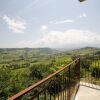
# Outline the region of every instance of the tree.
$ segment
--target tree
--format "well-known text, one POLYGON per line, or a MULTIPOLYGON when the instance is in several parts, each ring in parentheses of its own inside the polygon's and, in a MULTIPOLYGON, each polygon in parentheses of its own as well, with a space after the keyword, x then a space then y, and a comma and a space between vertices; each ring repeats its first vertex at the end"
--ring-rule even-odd
POLYGON ((92 70, 92 71, 91 75, 96 78, 100 78, 100 68, 98 67, 94 67, 92 70))
POLYGON ((40 69, 40 67, 39 67, 35 65, 36 66, 33 65, 30 69, 31 73, 30 74, 31 78, 32 76, 34 80, 34 78, 41 79, 43 78, 42 73, 40 69))
POLYGON ((8 97, 9 93, 9 89, 8 89, 10 81, 10 75, 11 77, 10 72, 10 71, 7 67, 3 66, 5 67, 0 67, 0 94, 1 100, 3 100, 8 97))

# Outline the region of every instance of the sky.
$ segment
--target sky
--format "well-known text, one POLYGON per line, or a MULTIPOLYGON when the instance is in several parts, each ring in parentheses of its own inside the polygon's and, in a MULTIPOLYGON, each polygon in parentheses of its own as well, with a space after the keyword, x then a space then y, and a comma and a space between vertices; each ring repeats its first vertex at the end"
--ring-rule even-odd
POLYGON ((0 48, 17 48, 32 47, 30 48, 41 47, 60 48, 74 48, 87 46, 100 47, 100 0, 87 0, 81 3, 77 0, 0 0, 0 48))

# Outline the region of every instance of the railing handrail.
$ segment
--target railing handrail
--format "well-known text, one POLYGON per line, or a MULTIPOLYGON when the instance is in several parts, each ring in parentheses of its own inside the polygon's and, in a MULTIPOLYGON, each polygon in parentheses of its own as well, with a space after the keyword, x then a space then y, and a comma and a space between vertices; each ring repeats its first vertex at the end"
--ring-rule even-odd
POLYGON ((45 78, 41 80, 33 85, 32 85, 27 88, 23 90, 11 97, 6 100, 14 100, 24 95, 37 87, 43 83, 44 83, 48 80, 50 79, 57 74, 58 74, 69 66, 76 62, 76 61, 80 59, 81 58, 77 58, 77 59, 70 63, 66 65, 63 66, 66 66, 62 68, 52 74, 51 74, 45 78))

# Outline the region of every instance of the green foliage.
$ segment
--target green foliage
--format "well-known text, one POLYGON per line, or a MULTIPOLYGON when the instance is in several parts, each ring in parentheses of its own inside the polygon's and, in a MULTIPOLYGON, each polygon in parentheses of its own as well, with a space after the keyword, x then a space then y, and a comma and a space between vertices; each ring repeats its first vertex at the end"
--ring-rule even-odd
POLYGON ((3 67, 0 67, 0 96, 3 100, 6 96, 7 99, 9 92, 9 86, 10 80, 9 80, 11 76, 9 68, 5 67, 1 68, 3 67))
MULTIPOLYGON (((60 69, 65 65, 69 63, 76 58, 77 55, 80 54, 82 59, 83 59, 83 65, 81 64, 83 66, 81 70, 83 70, 83 73, 81 73, 81 76, 84 77, 84 70, 91 71, 87 69, 91 67, 90 66, 93 68, 97 67, 100 62, 98 59, 95 64, 93 57, 93 52, 94 48, 92 48, 86 47, 88 48, 84 48, 76 50, 60 52, 59 51, 48 48, 24 48, 16 49, 18 48, 4 49, 0 49, 0 98, 1 96, 0 100, 6 100, 7 98, 8 97, 13 95, 22 90, 35 83, 43 78, 48 76, 50 74, 60 69), (92 62, 93 63, 88 63, 90 64, 84 62, 85 59, 87 59, 87 61, 90 61, 91 58, 92 62)), ((94 53, 97 58, 99 58, 99 53, 100 49, 96 48, 95 49, 96 52, 94 53)), ((92 69, 94 70, 92 74, 90 75, 96 76, 95 72, 97 72, 97 69, 92 69)), ((57 86, 59 86, 58 84, 57 86)))
POLYGON ((37 78, 38 79, 42 79, 43 78, 42 73, 42 72, 39 67, 39 66, 34 65, 36 66, 31 66, 30 71, 31 72, 30 75, 33 79, 37 78))
POLYGON ((92 66, 92 70, 91 75, 96 78, 100 78, 100 60, 95 60, 97 61, 93 61, 91 65, 92 66))
POLYGON ((93 68, 92 71, 91 75, 94 77, 99 78, 100 78, 100 68, 99 67, 97 68, 93 68))
POLYGON ((47 89, 50 94, 52 95, 57 93, 61 91, 61 84, 62 80, 60 76, 56 76, 54 79, 49 82, 48 89, 47 89))

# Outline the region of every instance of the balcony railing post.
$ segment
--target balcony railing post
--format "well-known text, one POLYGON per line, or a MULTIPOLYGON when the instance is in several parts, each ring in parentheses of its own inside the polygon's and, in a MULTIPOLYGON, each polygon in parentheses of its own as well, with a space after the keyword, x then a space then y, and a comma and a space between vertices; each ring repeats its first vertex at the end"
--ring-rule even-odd
POLYGON ((68 100, 70 100, 70 64, 68 67, 68 89, 67 96, 68 100))
POLYGON ((78 76, 79 74, 79 79, 78 79, 80 83, 80 59, 79 57, 78 68, 78 72, 79 70, 78 76))

